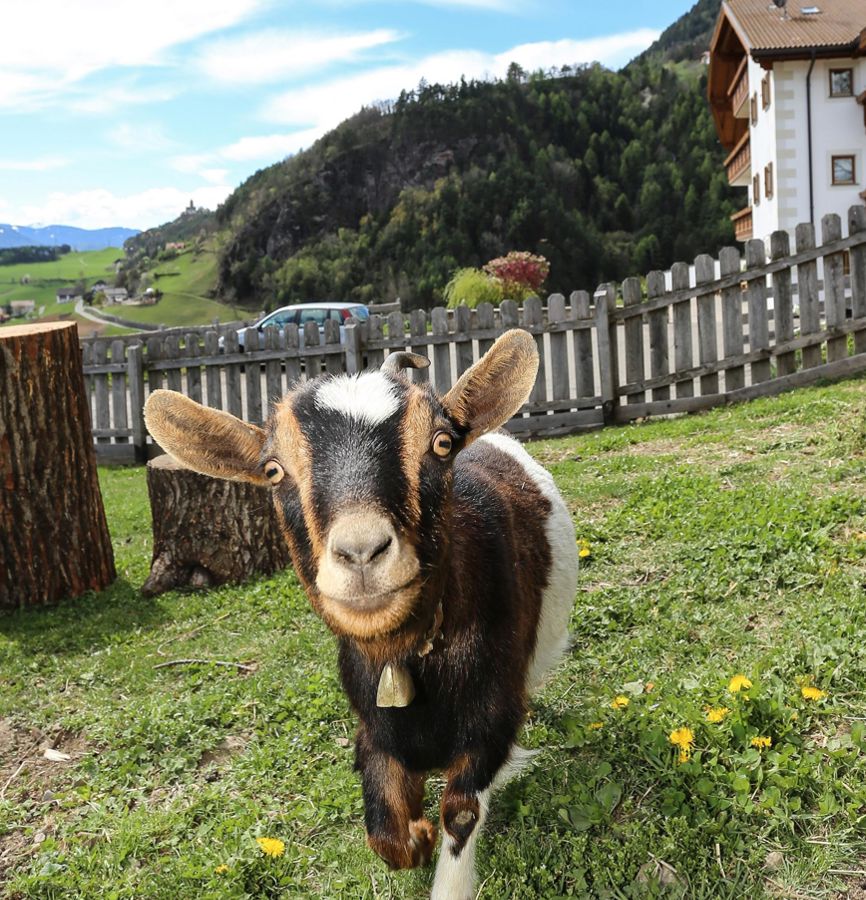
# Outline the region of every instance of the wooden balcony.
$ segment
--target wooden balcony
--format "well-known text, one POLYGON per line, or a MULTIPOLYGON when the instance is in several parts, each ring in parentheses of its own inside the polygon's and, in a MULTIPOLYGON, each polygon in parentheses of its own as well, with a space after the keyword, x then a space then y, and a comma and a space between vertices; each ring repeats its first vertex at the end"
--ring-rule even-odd
POLYGON ((749 98, 748 57, 744 56, 732 80, 727 92, 733 115, 739 118, 749 118, 749 98))
POLYGON ((747 130, 727 158, 724 164, 727 170, 728 179, 731 186, 748 186, 751 178, 751 163, 750 136, 747 130))
POLYGON ((753 228, 752 207, 747 207, 731 216, 731 220, 734 226, 735 232, 735 236, 738 241, 746 241, 752 239, 753 235, 753 228))

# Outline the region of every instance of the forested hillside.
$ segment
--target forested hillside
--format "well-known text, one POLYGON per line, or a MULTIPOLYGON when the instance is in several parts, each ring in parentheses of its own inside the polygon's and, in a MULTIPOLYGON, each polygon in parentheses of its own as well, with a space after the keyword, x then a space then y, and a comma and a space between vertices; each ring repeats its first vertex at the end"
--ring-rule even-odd
POLYGON ((700 0, 693 10, 668 29, 654 46, 619 73, 596 65, 529 75, 513 65, 505 81, 420 86, 388 105, 364 109, 302 153, 254 174, 229 197, 216 215, 221 237, 218 293, 226 299, 259 307, 302 300, 331 298, 379 301, 401 296, 410 307, 437 303, 454 268, 479 265, 514 248, 541 253, 551 261, 548 289, 565 292, 671 264, 734 241, 729 216, 737 207, 722 167, 724 154, 717 140, 706 100, 706 70, 695 61, 706 47, 720 0, 700 0))

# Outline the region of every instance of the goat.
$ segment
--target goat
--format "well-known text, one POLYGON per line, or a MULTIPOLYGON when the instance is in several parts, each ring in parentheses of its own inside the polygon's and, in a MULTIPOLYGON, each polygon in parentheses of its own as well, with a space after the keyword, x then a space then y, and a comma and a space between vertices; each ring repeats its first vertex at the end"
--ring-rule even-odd
POLYGON ((169 391, 155 390, 145 406, 148 429, 161 446, 188 467, 211 476, 268 484, 295 568, 314 609, 338 638, 341 681, 360 722, 356 738, 356 769, 361 775, 368 845, 393 868, 409 868, 430 862, 438 830, 423 814, 424 783, 429 770, 444 769, 446 781, 439 818, 444 837, 431 892, 434 900, 465 900, 475 893, 475 845, 488 810, 490 793, 527 754, 515 745, 531 691, 563 653, 568 641, 567 624, 575 597, 578 561, 572 519, 549 474, 500 428, 525 402, 535 381, 539 361, 534 339, 522 330, 507 331, 443 398, 427 384, 411 384, 405 369, 430 365, 424 357, 402 352, 391 354, 379 371, 311 379, 283 397, 262 429, 169 391))

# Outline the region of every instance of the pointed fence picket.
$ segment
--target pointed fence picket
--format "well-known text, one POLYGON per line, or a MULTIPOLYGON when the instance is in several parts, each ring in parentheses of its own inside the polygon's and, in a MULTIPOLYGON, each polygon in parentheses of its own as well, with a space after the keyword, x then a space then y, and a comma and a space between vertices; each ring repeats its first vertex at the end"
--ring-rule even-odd
POLYGON ((498 307, 416 310, 407 315, 395 310, 344 326, 327 321, 323 334, 315 324, 244 332, 245 351, 239 351, 237 330, 212 327, 151 333, 139 340, 82 340, 86 390, 90 399, 95 446, 99 460, 143 461, 151 453, 140 409, 148 393, 164 386, 261 425, 281 396, 299 382, 323 374, 354 373, 378 367, 394 350, 408 350, 431 359, 430 369, 412 371, 414 382, 429 382, 444 395, 509 327, 523 328, 533 335, 540 355, 539 373, 527 403, 505 427, 523 437, 560 435, 652 416, 691 412, 866 370, 866 206, 851 208, 845 237, 840 216, 826 216, 820 224, 821 244, 811 223, 796 227, 794 252, 788 232, 772 234, 768 245, 753 239, 743 249, 725 248, 717 260, 702 254, 692 267, 676 262, 668 277, 660 272, 587 291, 526 300, 522 306, 508 299, 498 307))

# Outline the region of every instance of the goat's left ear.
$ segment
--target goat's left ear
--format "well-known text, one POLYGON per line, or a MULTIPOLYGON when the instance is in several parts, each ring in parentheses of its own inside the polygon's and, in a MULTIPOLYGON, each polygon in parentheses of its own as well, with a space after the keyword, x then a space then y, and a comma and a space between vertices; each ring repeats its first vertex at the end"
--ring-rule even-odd
POLYGON ((148 398, 144 408, 147 429, 163 449, 188 468, 209 476, 231 480, 247 481, 263 485, 270 484, 260 468, 260 456, 265 438, 263 430, 220 410, 205 407, 177 392, 157 389, 148 398))
POLYGON ((465 372, 443 400, 448 416, 468 429, 465 441, 467 445, 482 435, 499 427, 515 414, 526 401, 534 385, 538 368, 538 354, 534 338, 526 331, 515 329, 504 333, 481 359, 465 372))

